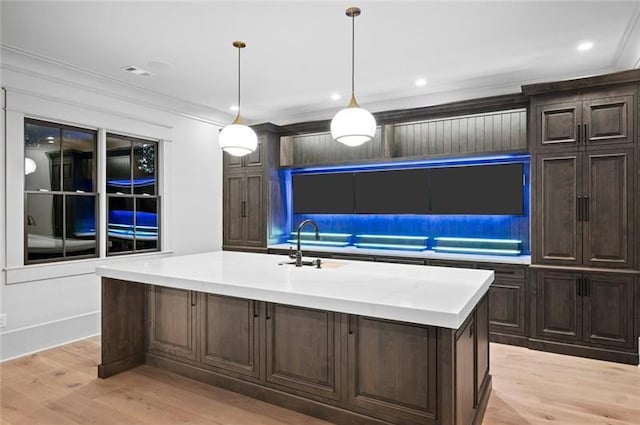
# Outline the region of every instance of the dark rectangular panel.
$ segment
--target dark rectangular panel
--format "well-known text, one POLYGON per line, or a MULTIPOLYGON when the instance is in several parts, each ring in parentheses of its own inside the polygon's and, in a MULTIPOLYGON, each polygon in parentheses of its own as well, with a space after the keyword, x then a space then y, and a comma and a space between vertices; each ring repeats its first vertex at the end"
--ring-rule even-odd
POLYGON ((346 214, 350 214, 354 212, 353 182, 353 173, 332 173, 328 174, 305 174, 292 176, 292 185, 294 213, 298 214, 315 213, 337 214, 341 213, 346 214))
POLYGON ((360 214, 427 214, 428 208, 427 169, 410 169, 406 170, 396 170, 355 173, 355 211, 360 214))
POLYGON ((524 205, 523 163, 509 164, 434 168, 429 170, 429 179, 430 213, 435 214, 508 215, 523 215, 524 205))

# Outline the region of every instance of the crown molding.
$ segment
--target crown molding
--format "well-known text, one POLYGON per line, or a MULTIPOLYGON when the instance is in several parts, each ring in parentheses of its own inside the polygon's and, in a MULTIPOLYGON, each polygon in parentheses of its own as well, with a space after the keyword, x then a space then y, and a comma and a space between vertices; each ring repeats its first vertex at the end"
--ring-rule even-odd
POLYGON ((180 98, 166 95, 117 79, 24 50, 0 43, 1 59, 0 68, 69 87, 108 97, 129 103, 165 112, 185 118, 219 126, 226 125, 228 114, 216 109, 180 98), (38 71, 46 68, 46 72, 38 71), (76 78, 80 75, 84 78, 76 78))
POLYGON ((635 6, 634 10, 630 17, 627 25, 619 42, 611 64, 614 69, 627 69, 631 67, 638 68, 640 64, 640 48, 638 47, 640 44, 640 1, 635 6))

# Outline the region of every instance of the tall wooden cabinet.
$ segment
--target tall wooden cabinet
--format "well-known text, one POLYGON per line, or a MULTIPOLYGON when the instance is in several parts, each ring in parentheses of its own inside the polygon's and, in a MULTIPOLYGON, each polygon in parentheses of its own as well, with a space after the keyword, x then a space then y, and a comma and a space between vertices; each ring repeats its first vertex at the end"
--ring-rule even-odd
POLYGON ((223 152, 223 249, 238 250, 265 251, 269 239, 277 238, 282 228, 281 222, 286 219, 283 213, 283 192, 278 175, 279 159, 279 136, 275 127, 269 123, 254 127, 258 137, 258 145, 256 151, 243 157, 235 157, 223 152))
POLYGON ((640 165, 638 161, 638 90, 640 82, 640 72, 629 71, 618 74, 553 83, 524 86, 522 91, 531 97, 529 116, 529 138, 532 151, 532 275, 531 332, 530 347, 597 358, 638 363, 637 282, 639 273, 640 165))

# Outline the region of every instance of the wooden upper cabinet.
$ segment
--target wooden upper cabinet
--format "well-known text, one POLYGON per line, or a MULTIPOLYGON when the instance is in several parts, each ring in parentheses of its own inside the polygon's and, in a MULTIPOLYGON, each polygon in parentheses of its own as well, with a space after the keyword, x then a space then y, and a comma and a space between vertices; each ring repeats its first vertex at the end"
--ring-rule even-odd
POLYGON ((256 168, 264 166, 264 151, 263 147, 264 143, 264 136, 260 135, 258 139, 257 149, 253 152, 241 157, 237 157, 223 152, 223 165, 227 172, 240 171, 249 168, 256 168))
POLYGON ((199 360, 202 364, 214 367, 218 372, 256 378, 260 378, 259 357, 259 333, 256 324, 259 317, 259 302, 251 300, 203 293, 201 297, 201 303, 199 311, 200 337, 199 360))
POLYGON ((575 265, 582 264, 582 230, 579 218, 579 200, 577 196, 581 196, 581 165, 577 152, 569 154, 552 154, 538 155, 536 161, 536 201, 534 205, 535 219, 535 261, 542 264, 575 265))
POLYGON ((286 387, 288 391, 297 392, 307 396, 336 400, 341 400, 340 335, 340 314, 333 312, 270 303, 266 304, 266 384, 276 387, 286 387))
POLYGON ((156 286, 152 286, 149 290, 148 302, 149 326, 148 332, 149 338, 149 350, 191 360, 196 360, 196 352, 195 343, 196 339, 194 323, 194 319, 196 300, 196 293, 190 291, 156 286))
MULTIPOLYGON (((436 380, 437 368, 436 329, 431 327, 422 327, 379 319, 356 316, 349 316, 348 355, 348 403, 357 410, 368 415, 395 423, 420 424, 436 424, 436 380)), ((471 358, 463 360, 471 366, 470 381, 471 401, 473 405, 474 380, 473 371, 473 352, 471 358)))
POLYGON ((265 245, 266 237, 265 223, 264 192, 264 176, 260 173, 254 174, 248 173, 245 180, 246 194, 244 217, 245 235, 246 235, 244 244, 251 246, 261 246, 265 245))
POLYGON ((634 263, 634 216, 633 212, 634 174, 634 161, 632 149, 616 149, 614 150, 590 151, 585 155, 584 164, 585 193, 584 218, 583 224, 584 232, 584 264, 596 267, 632 267, 634 263))
POLYGON ((559 96, 545 95, 532 101, 533 120, 530 125, 535 126, 535 130, 531 132, 533 136, 533 149, 538 150, 585 148, 610 145, 615 144, 619 145, 635 143, 634 135, 636 86, 585 91, 571 96, 559 96))
POLYGON ((617 97, 610 97, 586 100, 583 104, 583 135, 585 142, 588 146, 594 146, 610 144, 628 144, 635 143, 633 121, 634 123, 634 96, 629 95, 617 97))
POLYGON ((264 175, 260 172, 245 172, 240 174, 230 173, 223 177, 223 245, 236 246, 261 247, 266 245, 266 239, 264 197, 264 175))
POLYGON ((536 123, 536 142, 539 146, 546 147, 577 147, 579 142, 580 134, 580 128, 582 117, 582 109, 581 102, 574 102, 545 104, 537 106, 536 111, 537 120, 536 123))

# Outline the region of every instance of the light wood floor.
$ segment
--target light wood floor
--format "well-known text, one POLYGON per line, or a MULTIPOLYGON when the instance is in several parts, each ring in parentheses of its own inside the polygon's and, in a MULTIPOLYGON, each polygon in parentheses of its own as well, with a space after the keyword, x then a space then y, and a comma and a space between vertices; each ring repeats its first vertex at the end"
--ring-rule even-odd
MULTIPOLYGON (((96 367, 99 357, 99 339, 93 338, 0 364, 0 421, 2 425, 154 424, 275 425, 327 425, 326 422, 171 374, 148 366, 143 366, 105 380, 96 379, 96 367)), ((493 390, 483 424, 523 424, 604 425, 640 424, 640 368, 636 367, 526 350, 521 348, 491 344, 491 371, 493 375, 493 390)))

